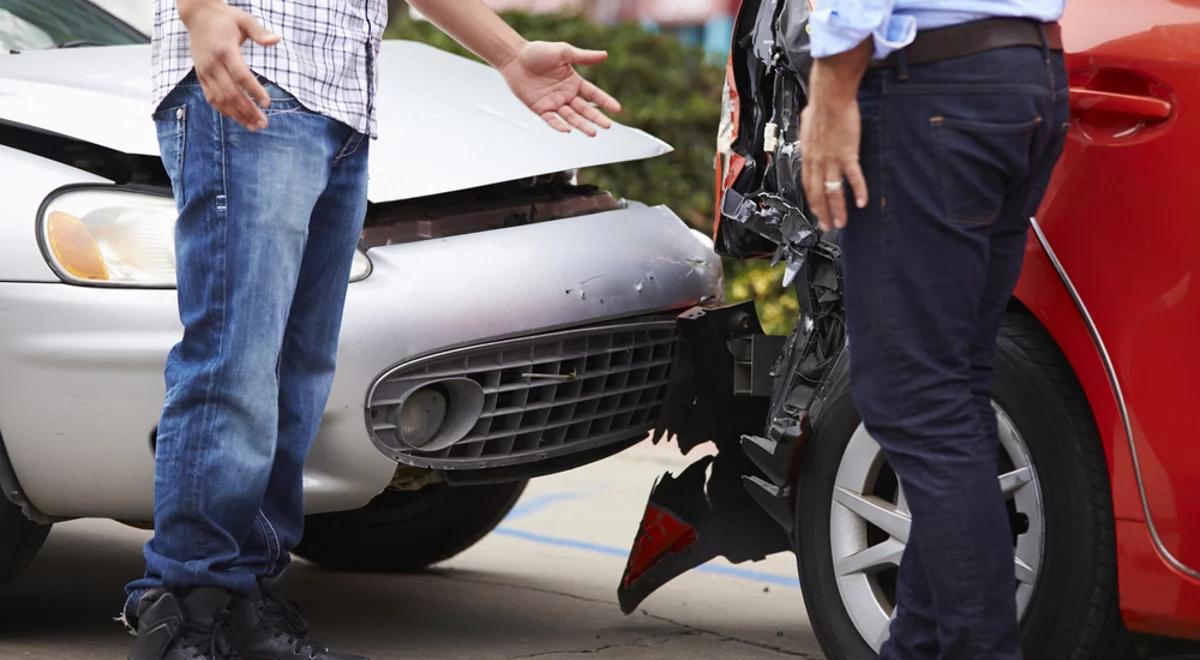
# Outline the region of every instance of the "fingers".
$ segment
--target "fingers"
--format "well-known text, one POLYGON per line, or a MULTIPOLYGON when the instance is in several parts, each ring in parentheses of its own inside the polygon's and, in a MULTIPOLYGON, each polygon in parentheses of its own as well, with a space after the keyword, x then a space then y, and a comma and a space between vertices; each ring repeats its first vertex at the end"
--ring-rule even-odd
POLYGON ((239 48, 248 39, 265 46, 275 45, 281 38, 272 34, 247 13, 222 4, 220 12, 209 16, 210 20, 203 23, 203 28, 191 35, 193 61, 207 100, 218 111, 241 124, 250 132, 267 127, 267 119, 261 108, 270 105, 270 96, 246 64, 239 48))
POLYGON ((812 178, 805 188, 810 200, 820 200, 820 206, 811 204, 819 220, 822 230, 829 231, 830 227, 844 228, 848 223, 847 195, 853 192, 856 208, 863 208, 867 205, 868 195, 867 184, 857 159, 827 161, 823 167, 812 167, 812 178))
POLYGON ((613 122, 602 112, 581 97, 577 97, 571 101, 571 107, 590 122, 603 129, 611 128, 613 122))
POLYGON ((272 46, 278 43, 281 39, 280 35, 273 34, 263 26, 249 14, 239 11, 238 24, 246 38, 253 40, 256 43, 263 46, 272 46))
POLYGON ((587 120, 570 106, 563 106, 558 109, 558 114, 573 126, 590 137, 595 137, 597 133, 596 128, 592 123, 587 120))
POLYGON ((846 227, 848 220, 847 196, 852 193, 856 208, 865 208, 868 201, 868 187, 858 159, 859 125, 857 105, 851 105, 849 109, 840 112, 817 108, 817 102, 811 102, 801 113, 800 127, 801 167, 801 183, 810 212, 823 231, 846 227))
POLYGON ((271 99, 269 94, 257 78, 243 62, 239 68, 231 72, 235 81, 241 89, 248 93, 259 108, 264 108, 269 107, 271 99))
POLYGON ((242 118, 236 114, 227 110, 231 107, 232 96, 236 93, 236 88, 229 79, 227 72, 220 64, 206 69, 202 72, 197 71, 206 94, 206 100, 215 108, 223 113, 240 122, 242 118))
POLYGON ((622 111, 622 106, 616 99, 590 81, 584 80, 580 89, 579 95, 586 100, 596 104, 604 111, 610 113, 618 113, 622 111))
POLYGON ((844 176, 841 162, 834 161, 827 164, 824 171, 822 186, 827 205, 830 222, 839 229, 845 227, 847 214, 846 203, 846 190, 843 182, 844 176))
POLYGON ((592 65, 600 63, 606 60, 608 56, 607 51, 581 49, 569 44, 565 44, 564 55, 568 63, 579 65, 592 65))
POLYGON ((804 186, 807 201, 811 212, 815 215, 820 227, 824 231, 829 231, 832 227, 829 218, 829 209, 823 183, 825 168, 823 162, 810 161, 805 163, 803 170, 804 186))
MULTIPOLYGON (((254 131, 267 127, 267 118, 260 108, 246 93, 247 89, 240 83, 236 65, 232 66, 227 65, 225 72, 226 76, 227 95, 224 106, 217 108, 235 119, 249 130, 254 131)), ((258 88, 263 96, 267 96, 266 92, 257 82, 238 54, 237 60, 241 68, 245 70, 242 80, 247 76, 253 81, 253 85, 258 88)))
POLYGON ((595 137, 598 133, 597 128, 606 129, 612 127, 612 121, 596 108, 579 97, 575 97, 570 104, 561 107, 555 112, 549 112, 543 113, 542 118, 554 128, 563 132, 570 132, 572 126, 590 137, 595 137))
POLYGON ((224 66, 219 64, 201 76, 201 82, 209 102, 214 108, 238 122, 252 132, 267 126, 267 120, 261 111, 245 94, 224 66))
POLYGON ((852 163, 848 163, 845 169, 845 174, 854 195, 855 203, 856 207, 861 209, 866 207, 869 197, 869 193, 866 181, 860 165, 855 159, 852 163))
POLYGON ((564 133, 571 133, 571 126, 557 113, 552 111, 547 111, 540 115, 542 119, 554 129, 564 133))

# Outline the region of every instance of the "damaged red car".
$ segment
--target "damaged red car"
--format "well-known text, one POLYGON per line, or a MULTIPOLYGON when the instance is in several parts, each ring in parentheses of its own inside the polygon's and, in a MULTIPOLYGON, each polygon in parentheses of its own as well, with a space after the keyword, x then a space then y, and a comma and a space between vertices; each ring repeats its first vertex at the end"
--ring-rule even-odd
MULTIPOLYGON (((1200 225, 1192 221, 1195 149, 1200 143, 1200 105, 1200 4, 1170 0, 1069 2, 1063 25, 1073 107, 1068 145, 1030 232, 1023 272, 999 338, 994 399, 1001 448, 997 476, 1007 498, 1014 556, 1014 581, 1026 658, 1134 659, 1156 649, 1193 651, 1200 634, 1200 495, 1191 487, 1200 471, 1200 411, 1192 401, 1200 390, 1200 283, 1200 225)), ((860 421, 849 394, 837 239, 813 226, 799 186, 798 116, 806 101, 808 0, 745 0, 736 21, 717 156, 717 251, 736 258, 769 258, 787 263, 785 283, 799 298, 802 317, 789 337, 764 335, 751 304, 692 311, 679 319, 681 342, 659 434, 675 433, 683 451, 711 439, 720 449, 676 476, 665 475, 652 494, 618 593, 627 612, 666 581, 720 554, 737 563, 794 550, 810 621, 826 655, 839 660, 873 658, 888 634, 898 564, 911 526, 902 486, 860 421)))

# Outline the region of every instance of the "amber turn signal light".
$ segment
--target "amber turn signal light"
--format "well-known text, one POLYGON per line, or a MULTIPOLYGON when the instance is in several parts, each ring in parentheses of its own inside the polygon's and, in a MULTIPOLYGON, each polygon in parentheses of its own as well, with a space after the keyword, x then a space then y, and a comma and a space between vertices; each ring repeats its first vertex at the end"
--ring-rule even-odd
POLYGON ((53 211, 46 218, 46 236, 49 247, 59 265, 76 278, 87 281, 107 281, 109 277, 108 269, 95 239, 82 221, 73 215, 59 211, 53 211))

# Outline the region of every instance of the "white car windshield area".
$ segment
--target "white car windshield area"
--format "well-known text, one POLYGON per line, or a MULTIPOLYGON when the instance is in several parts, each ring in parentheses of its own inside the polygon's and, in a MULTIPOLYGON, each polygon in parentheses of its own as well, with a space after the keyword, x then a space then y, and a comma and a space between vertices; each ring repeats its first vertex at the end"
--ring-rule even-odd
POLYGON ((147 43, 145 35, 86 0, 0 0, 0 52, 20 52, 26 50, 147 43))

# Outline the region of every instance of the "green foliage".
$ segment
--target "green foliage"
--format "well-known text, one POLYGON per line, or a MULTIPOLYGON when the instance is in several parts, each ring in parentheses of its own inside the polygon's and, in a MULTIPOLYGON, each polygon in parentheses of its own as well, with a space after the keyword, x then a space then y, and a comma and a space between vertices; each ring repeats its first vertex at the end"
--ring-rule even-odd
POLYGON ((789 291, 783 289, 781 284, 785 265, 781 263, 771 268, 766 261, 756 260, 741 262, 727 259, 725 263, 726 273, 726 297, 729 302, 751 299, 755 300, 760 322, 767 333, 779 335, 788 334, 795 324, 799 315, 799 304, 797 298, 789 291))
MULTIPOLYGON (((663 139, 675 148, 674 153, 658 158, 595 168, 580 173, 580 178, 621 196, 651 204, 665 204, 701 231, 711 232, 713 209, 713 163, 724 73, 700 48, 685 45, 672 36, 652 33, 635 24, 603 25, 575 15, 543 15, 514 12, 504 18, 528 39, 569 42, 580 47, 608 50, 609 60, 597 66, 583 69, 581 73, 620 100, 625 110, 616 119, 663 139)), ((727 260, 727 300, 732 301, 753 298, 757 300, 760 316, 769 333, 787 334, 795 321, 797 304, 794 296, 781 292, 782 267, 770 269, 761 261, 741 263, 727 260)), ((412 20, 402 13, 389 28, 386 37, 414 40, 463 55, 471 54, 428 22, 412 20)))
MULTIPOLYGON (((576 15, 540 15, 516 12, 506 14, 505 19, 527 38, 569 42, 577 46, 608 50, 611 58, 603 64, 583 70, 583 74, 621 101, 625 110, 617 117, 621 122, 642 129, 672 144, 677 151, 665 157, 596 168, 581 174, 581 178, 626 197, 652 204, 666 204, 695 226, 705 228, 711 225, 713 198, 713 161, 723 75, 722 69, 707 58, 702 49, 686 46, 670 35, 651 34, 636 24, 602 25, 576 15)), ((400 17, 388 30, 387 37, 421 41, 462 55, 467 52, 427 22, 400 17)))

